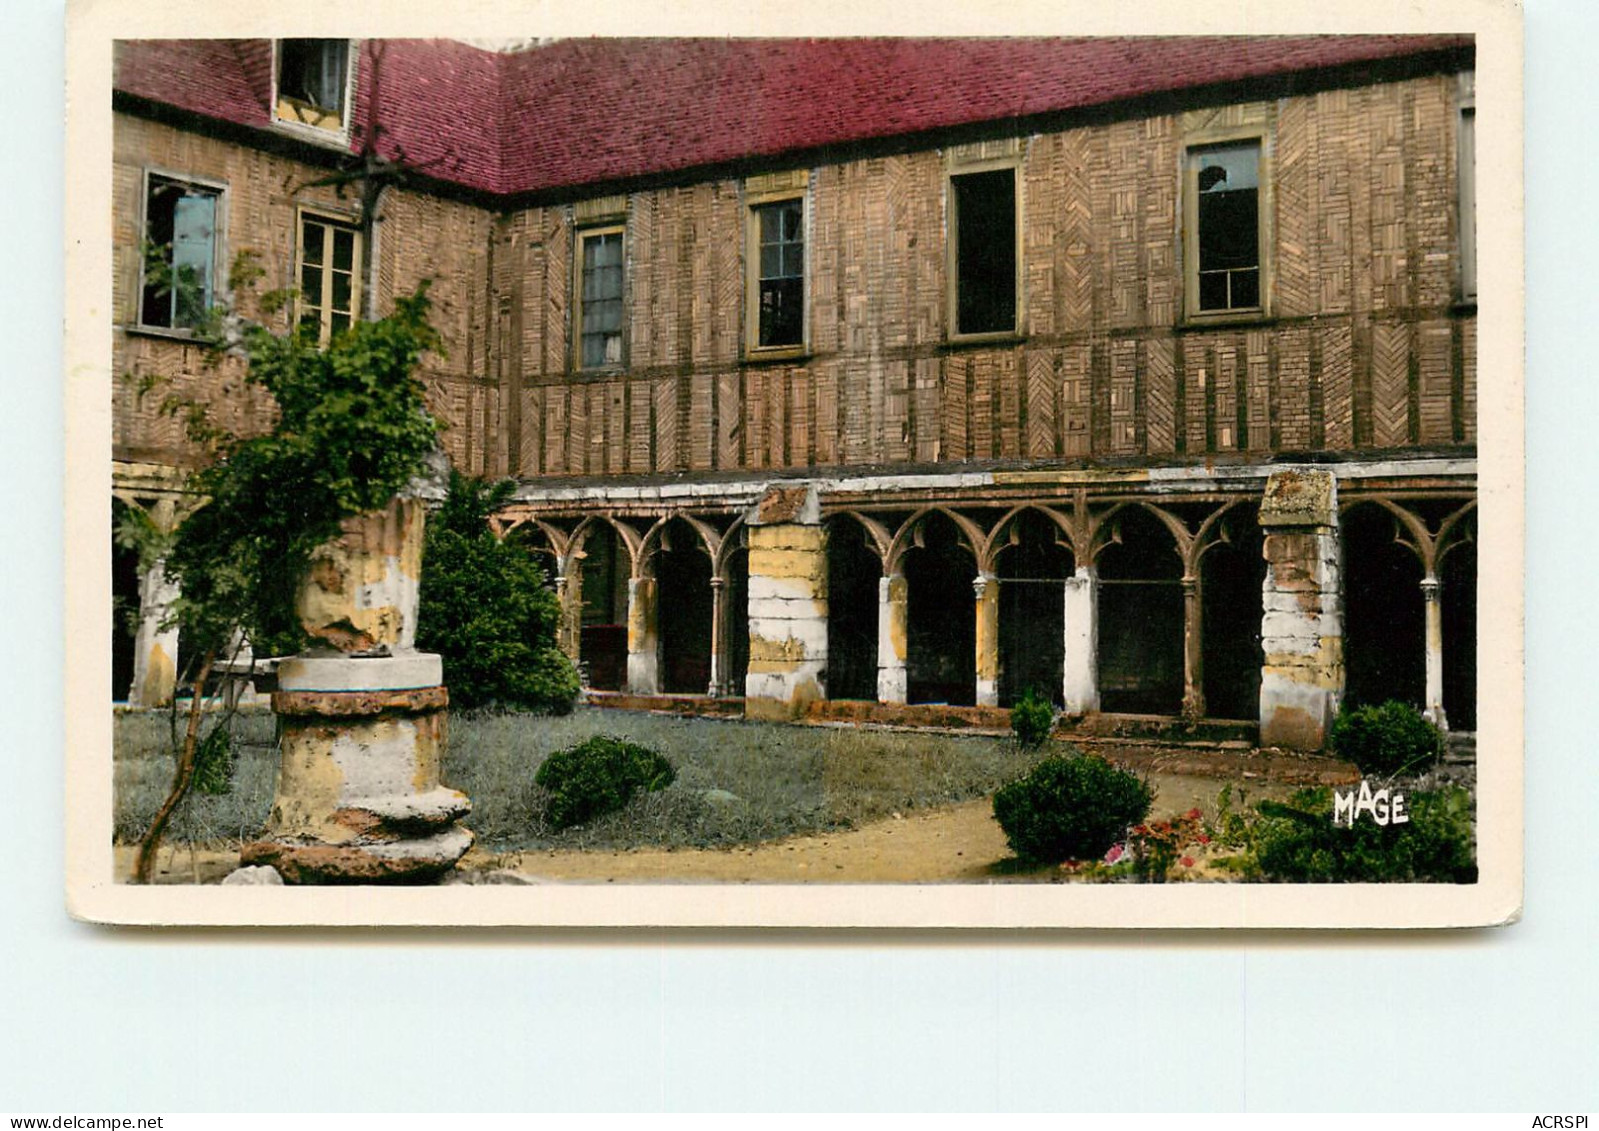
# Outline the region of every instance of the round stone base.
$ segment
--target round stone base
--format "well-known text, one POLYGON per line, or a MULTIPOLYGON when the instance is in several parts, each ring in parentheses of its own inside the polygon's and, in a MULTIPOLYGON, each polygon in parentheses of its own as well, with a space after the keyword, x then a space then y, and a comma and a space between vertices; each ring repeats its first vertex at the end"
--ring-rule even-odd
POLYGON ((241 865, 264 865, 275 869, 290 884, 425 884, 435 882, 452 869, 475 841, 471 831, 456 826, 427 837, 367 844, 353 843, 337 845, 308 841, 263 841, 246 844, 241 851, 241 865))

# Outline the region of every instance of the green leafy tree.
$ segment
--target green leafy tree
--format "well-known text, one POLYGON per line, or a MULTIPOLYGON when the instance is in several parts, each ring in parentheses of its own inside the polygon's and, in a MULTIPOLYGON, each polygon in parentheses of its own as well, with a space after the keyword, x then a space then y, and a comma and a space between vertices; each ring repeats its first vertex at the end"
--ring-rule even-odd
MULTIPOLYGON (((201 735, 208 683, 216 665, 247 642, 256 653, 297 652, 307 640, 293 609, 313 551, 338 533, 343 520, 384 506, 422 470, 437 441, 437 425, 427 411, 423 386, 413 373, 424 352, 441 350, 441 341, 429 321, 426 282, 398 301, 389 317, 351 326, 322 346, 308 328, 282 329, 280 315, 293 292, 269 292, 260 298, 260 310, 281 328, 243 318, 227 307, 213 308, 195 329, 213 364, 232 354, 247 361, 246 380, 270 392, 279 410, 269 432, 241 438, 211 426, 203 403, 168 397, 163 409, 184 416, 189 436, 211 459, 189 479, 188 491, 205 502, 159 547, 147 548, 181 590, 170 614, 194 657, 188 676, 194 688, 183 736, 177 740, 174 783, 139 846, 133 878, 147 883, 157 847, 171 817, 199 778, 216 788, 205 754, 226 748, 213 734, 227 723, 225 715, 201 735)), ((258 272, 249 257, 240 258, 231 277, 236 292, 247 292, 258 272)))
POLYGON ((418 648, 441 654, 452 703, 464 707, 499 706, 562 714, 571 710, 580 686, 575 668, 554 643, 561 610, 539 567, 516 537, 501 541, 489 530, 488 517, 506 503, 514 486, 509 480, 492 485, 451 471, 449 494, 443 506, 431 516, 426 530, 417 637, 418 648))

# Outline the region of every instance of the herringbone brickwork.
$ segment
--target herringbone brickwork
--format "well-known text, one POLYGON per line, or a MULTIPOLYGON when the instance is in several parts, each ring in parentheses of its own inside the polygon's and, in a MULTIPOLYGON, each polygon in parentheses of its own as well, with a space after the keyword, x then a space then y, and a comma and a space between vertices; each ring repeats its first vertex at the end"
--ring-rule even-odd
MULTIPOLYGON (((1019 334, 981 343, 949 341, 947 156, 936 148, 818 163, 805 176, 805 348, 782 358, 750 358, 748 206, 741 177, 636 191, 622 196, 625 258, 623 364, 585 373, 573 361, 576 208, 558 203, 500 213, 407 190, 386 192, 376 248, 377 309, 429 276, 448 356, 430 359, 423 375, 454 463, 474 473, 528 478, 1104 458, 1198 459, 1213 454, 1474 444, 1476 437, 1476 313, 1457 305, 1455 78, 1442 74, 1250 103, 1104 121, 995 144, 1018 163, 1019 334), (1181 177, 1187 138, 1232 127, 1259 132, 1270 304, 1265 318, 1238 325, 1185 323, 1181 177)), ((116 135, 115 298, 120 324, 132 320, 138 285, 142 172, 147 167, 226 183, 226 249, 259 251, 270 287, 291 284, 297 203, 350 211, 330 188, 302 188, 322 171, 216 138, 118 114, 116 135)), ((242 429, 264 421, 271 406, 232 368, 206 372, 194 347, 152 334, 118 333, 117 372, 168 375, 212 403, 219 422, 242 429)), ((115 429, 118 458, 186 462, 179 425, 118 382, 115 429)))

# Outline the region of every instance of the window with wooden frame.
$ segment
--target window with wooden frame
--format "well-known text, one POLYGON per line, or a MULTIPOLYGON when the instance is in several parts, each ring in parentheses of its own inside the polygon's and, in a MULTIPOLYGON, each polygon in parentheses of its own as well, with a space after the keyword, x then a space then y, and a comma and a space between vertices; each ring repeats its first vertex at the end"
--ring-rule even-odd
POLYGON ((1458 218, 1461 298, 1464 302, 1475 303, 1477 294, 1475 178, 1474 72, 1464 72, 1458 77, 1459 100, 1458 145, 1458 218))
POLYGON ((282 39, 275 41, 274 96, 274 117, 278 122, 341 134, 346 133, 353 75, 351 41, 343 39, 282 39))
POLYGON ((302 211, 299 218, 299 238, 297 251, 298 307, 297 324, 314 335, 319 344, 326 345, 334 335, 348 329, 359 316, 361 300, 361 233, 355 225, 324 214, 302 211))
POLYGON ((574 289, 573 318, 577 368, 586 370, 621 367, 624 363, 624 334, 625 230, 622 224, 600 228, 580 229, 577 234, 576 283, 574 289))
POLYGON ((1189 318, 1201 319, 1241 315, 1260 316, 1266 312, 1269 283, 1267 268, 1266 207, 1261 137, 1255 135, 1190 146, 1186 151, 1184 238, 1185 266, 1185 307, 1189 318))
POLYGON ((750 206, 749 237, 748 341, 750 353, 800 351, 805 345, 805 200, 803 194, 759 201, 750 206))
POLYGON ((952 169, 948 178, 949 234, 947 264, 949 283, 948 315, 953 338, 1012 336, 1020 332, 1020 249, 1019 164, 1012 159, 999 162, 984 162, 952 169))
POLYGON ((146 327, 181 330, 194 328, 202 321, 215 299, 215 285, 221 253, 222 187, 147 170, 143 203, 143 236, 138 323, 146 327))

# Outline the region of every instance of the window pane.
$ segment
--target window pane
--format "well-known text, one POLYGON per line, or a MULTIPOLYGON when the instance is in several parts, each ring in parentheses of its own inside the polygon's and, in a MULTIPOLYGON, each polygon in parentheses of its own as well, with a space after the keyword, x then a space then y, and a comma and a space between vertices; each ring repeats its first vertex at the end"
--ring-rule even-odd
POLYGON ((301 299, 302 305, 307 307, 318 308, 322 305, 323 297, 323 276, 321 268, 307 263, 301 269, 301 299))
POLYGON ((1228 299, 1229 294, 1227 272, 1202 273, 1199 277, 1199 302, 1201 310, 1224 310, 1229 308, 1228 299))
POLYGON ((801 210, 799 201, 790 201, 781 206, 783 222, 782 226, 784 239, 789 243, 801 240, 801 210))
POLYGON ((336 271, 332 273, 332 309, 347 313, 352 313, 352 275, 336 271))
POLYGON ((151 177, 146 201, 145 260, 145 284, 141 302, 140 323, 152 326, 171 326, 174 306, 171 281, 171 258, 176 206, 182 192, 181 186, 161 178, 151 177))
POLYGON ((307 219, 302 222, 301 244, 303 251, 303 261, 308 264, 322 264, 323 257, 324 225, 307 219))
POLYGON ((335 228, 333 242, 333 265, 337 270, 348 271, 353 270, 355 233, 351 229, 341 228, 335 228))
POLYGON ((1014 174, 1008 169, 954 177, 951 182, 958 234, 956 253, 956 332, 975 333, 1010 331, 1015 328, 1016 302, 1016 252, 1014 174))
POLYGON ((1249 308, 1259 306, 1259 273, 1257 269, 1231 271, 1231 303, 1234 308, 1249 308))
POLYGON ((761 247, 760 278, 765 279, 770 279, 778 277, 782 274, 782 250, 780 245, 770 245, 761 247))
POLYGON ((333 314, 331 317, 331 333, 337 334, 347 330, 351 324, 351 320, 349 316, 344 314, 333 314))
POLYGON ((797 278, 803 275, 803 245, 789 244, 783 247, 783 276, 791 278, 797 278))
POLYGON ((763 281, 760 286, 759 346, 797 345, 803 343, 803 293, 802 280, 790 279, 763 281))

